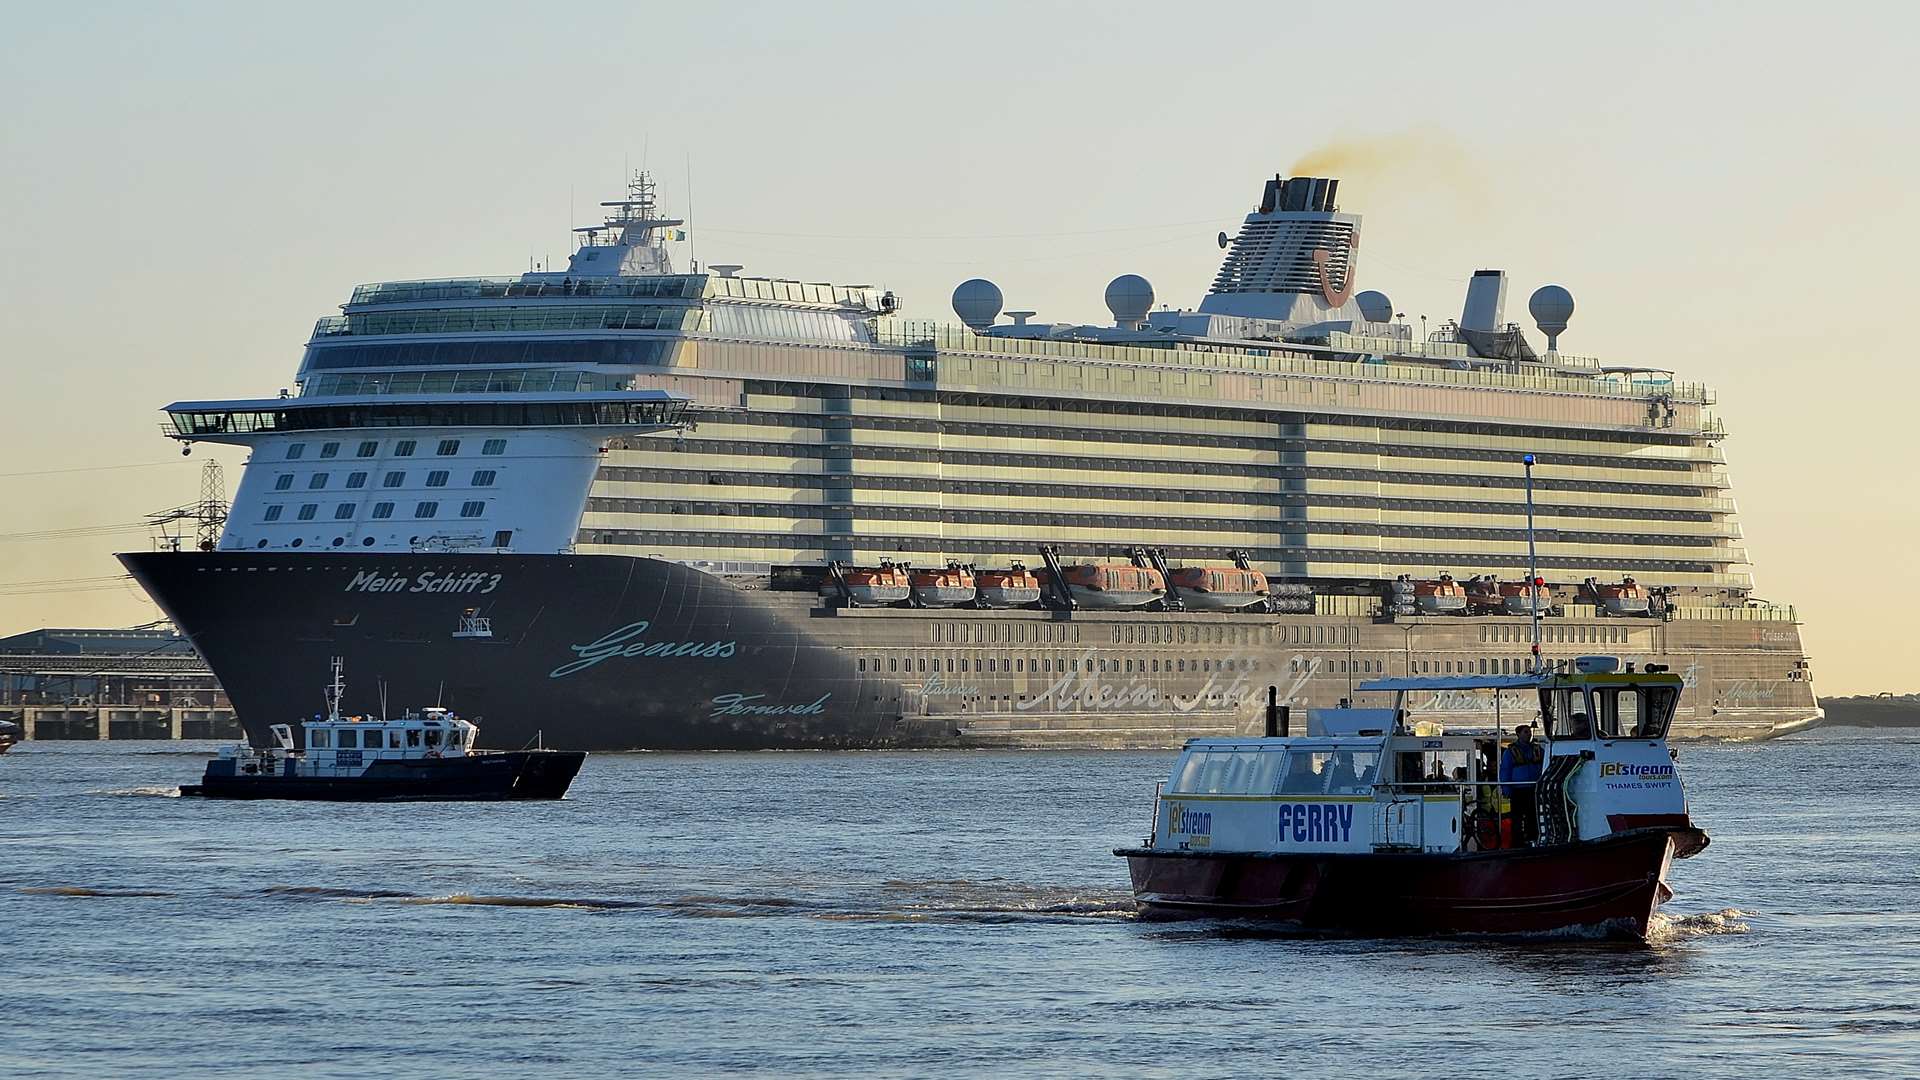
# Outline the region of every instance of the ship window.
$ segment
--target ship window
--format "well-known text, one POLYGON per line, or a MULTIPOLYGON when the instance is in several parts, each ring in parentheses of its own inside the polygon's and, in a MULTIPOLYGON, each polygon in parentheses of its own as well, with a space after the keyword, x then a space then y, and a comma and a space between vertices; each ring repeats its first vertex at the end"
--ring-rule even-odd
POLYGON ((474 471, 471 482, 472 486, 481 487, 492 486, 496 478, 496 470, 484 469, 474 471))
POLYGON ((310 747, 323 748, 330 746, 330 732, 326 729, 313 729, 308 732, 308 739, 310 747))
POLYGON ((394 508, 394 504, 390 502, 379 502, 374 505, 371 515, 372 519, 386 519, 391 517, 394 508))
POLYGON ((497 548, 505 548, 510 546, 513 532, 513 530, 499 530, 495 532, 493 540, 493 546, 497 548))
POLYGON ((355 472, 350 474, 347 478, 345 486, 349 489, 359 489, 365 486, 368 476, 367 472, 355 472))
POLYGON ((386 473, 383 479, 383 487, 388 488, 395 488, 400 487, 404 484, 405 476, 404 471, 391 471, 386 473))
POLYGON ((438 747, 441 743, 441 737, 442 733, 436 729, 430 729, 425 734, 425 742, 428 747, 438 747))
POLYGON ((436 451, 437 456, 453 456, 458 454, 460 446, 460 439, 442 439, 439 444, 436 451))
POLYGON ((337 747, 342 748, 353 749, 359 746, 358 732, 353 730, 342 730, 337 733, 337 747))
POLYGON ((436 516, 438 503, 431 501, 418 502, 413 516, 418 519, 429 519, 436 516))
POLYGON ((485 507, 485 501, 467 501, 462 504, 461 514, 462 518, 474 518, 479 517, 483 514, 485 507))
POLYGON ((363 458, 372 457, 376 455, 379 444, 377 440, 367 440, 361 442, 357 449, 357 456, 363 458))
POLYGON ((328 459, 336 457, 340 446, 339 442, 326 442, 321 445, 319 457, 323 459, 328 459))
POLYGON ((329 474, 321 472, 310 475, 309 486, 309 490, 323 490, 327 485, 329 474))
POLYGON ((275 480, 274 490, 279 491, 283 491, 291 489, 294 478, 293 474, 279 474, 275 480))
POLYGON ((305 446, 303 443, 295 443, 288 446, 285 456, 285 460, 298 460, 303 457, 305 446))
POLYGON ((482 454, 491 456, 504 454, 507 440, 503 438, 487 439, 483 444, 482 454))
POLYGON ((421 731, 416 728, 407 730, 406 735, 406 746, 416 748, 421 745, 421 731))
POLYGON ((336 506, 334 516, 335 520, 346 520, 351 519, 354 515, 357 504, 351 503, 342 503, 336 506))
POLYGON ((263 516, 263 520, 271 522, 280 520, 284 508, 280 505, 271 505, 266 508, 263 516))
POLYGON ((318 504, 303 504, 300 508, 297 515, 298 520, 305 521, 309 521, 314 519, 317 513, 318 504))
POLYGON ((434 470, 429 473, 426 482, 426 487, 442 487, 446 486, 449 476, 449 472, 445 470, 434 470))
POLYGON ((416 440, 407 439, 398 441, 395 445, 393 454, 398 457, 406 457, 414 454, 416 447, 416 440))

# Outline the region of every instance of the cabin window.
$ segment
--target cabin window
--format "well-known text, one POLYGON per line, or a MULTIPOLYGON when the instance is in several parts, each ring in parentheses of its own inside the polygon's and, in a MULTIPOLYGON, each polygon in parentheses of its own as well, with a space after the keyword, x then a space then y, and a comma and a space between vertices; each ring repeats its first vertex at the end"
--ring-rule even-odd
POLYGON ((430 729, 425 734, 425 742, 428 747, 438 747, 441 743, 441 732, 436 729, 430 729))
POLYGON ((408 439, 396 442, 393 453, 396 457, 405 457, 414 455, 417 444, 415 440, 408 439))
POLYGON ((449 472, 446 470, 435 470, 429 472, 426 482, 426 487, 439 487, 446 486, 449 478, 449 472))
POLYGON ((418 748, 421 744, 421 731, 418 729, 409 729, 406 733, 406 745, 411 748, 418 748))
POLYGON ((474 471, 471 481, 472 486, 481 487, 493 486, 497 476, 496 470, 484 469, 474 471))
POLYGON ((506 447, 506 440, 502 438, 485 440, 482 451, 483 455, 499 455, 504 454, 506 447))
POLYGON ((276 478, 274 488, 277 491, 286 491, 292 488, 294 478, 294 474, 279 474, 276 478))
POLYGON ((358 748, 359 744, 358 732, 351 730, 343 730, 338 732, 337 747, 349 749, 358 748))
POLYGON ((288 445, 285 456, 285 460, 298 460, 304 455, 305 444, 299 443, 288 445))
POLYGON ((309 481, 309 490, 322 490, 327 486, 329 474, 322 472, 311 474, 309 481))
POLYGON ((1677 699, 1677 693, 1672 687, 1658 686, 1631 687, 1595 689, 1594 703, 1599 722, 1599 732, 1603 738, 1660 738, 1665 736, 1677 699))
POLYGON ((325 729, 317 729, 309 731, 309 745, 316 748, 324 748, 330 746, 330 732, 325 729))
POLYGON ((462 733, 457 730, 448 733, 447 738, 447 746, 456 748, 462 746, 462 733))
POLYGON ((1586 694, 1583 688, 1542 689, 1540 693, 1542 714, 1551 738, 1587 739, 1594 736, 1586 694))
POLYGON ((360 442, 357 452, 357 456, 363 458, 374 457, 377 453, 379 444, 377 440, 369 440, 360 442))
POLYGON ((437 456, 453 456, 458 454, 460 446, 460 439, 444 439, 439 442, 436 452, 437 456))
POLYGON ((404 484, 405 476, 405 471, 389 471, 384 475, 382 486, 386 488, 396 488, 400 487, 404 484))
POLYGON ((265 508, 264 521, 277 521, 281 518, 284 507, 280 505, 272 505, 265 508))
POLYGON ((326 442, 321 445, 319 457, 323 459, 330 459, 336 457, 340 447, 340 443, 336 442, 326 442))
POLYGON ((390 502, 381 502, 374 505, 371 516, 375 519, 387 519, 391 517, 394 508, 394 504, 390 502))
POLYGON ((364 488, 368 477, 368 473, 361 471, 348 474, 345 486, 349 489, 357 489, 364 488))

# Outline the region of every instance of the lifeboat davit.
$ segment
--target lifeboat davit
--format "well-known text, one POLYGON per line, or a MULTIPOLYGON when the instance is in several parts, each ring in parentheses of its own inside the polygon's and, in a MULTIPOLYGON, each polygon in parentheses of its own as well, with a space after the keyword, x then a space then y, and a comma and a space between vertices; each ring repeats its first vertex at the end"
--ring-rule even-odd
POLYGON ((1268 594, 1268 581, 1263 572, 1250 569, 1207 567, 1184 567, 1172 571, 1172 581, 1187 607, 1203 610, 1240 610, 1265 601, 1268 594))
POLYGON ((913 570, 910 574, 912 601, 920 607, 942 608, 971 603, 977 598, 976 577, 972 569, 951 561, 942 570, 913 570))
POLYGON ((1009 569, 980 571, 977 576, 978 597, 980 602, 989 607, 1024 607, 1038 602, 1041 594, 1040 579, 1018 562, 1009 569))
POLYGON ((1468 600, 1466 590, 1448 574, 1442 574, 1439 579, 1417 583, 1414 589, 1417 606, 1421 612, 1429 614, 1457 614, 1466 612, 1468 600))
POLYGON ((858 568, 845 571, 844 580, 852 601, 857 605, 880 606, 895 604, 907 600, 912 592, 912 585, 906 569, 886 562, 879 568, 858 568))
POLYGON ((1143 607, 1163 598, 1166 590, 1164 579, 1158 570, 1125 563, 1072 564, 1062 568, 1062 574, 1072 597, 1079 606, 1089 609, 1129 609, 1143 607))
POLYGON ((1617 584, 1595 584, 1589 579, 1593 601, 1605 614, 1619 616, 1639 616, 1648 614, 1650 602, 1648 590, 1629 576, 1617 584))

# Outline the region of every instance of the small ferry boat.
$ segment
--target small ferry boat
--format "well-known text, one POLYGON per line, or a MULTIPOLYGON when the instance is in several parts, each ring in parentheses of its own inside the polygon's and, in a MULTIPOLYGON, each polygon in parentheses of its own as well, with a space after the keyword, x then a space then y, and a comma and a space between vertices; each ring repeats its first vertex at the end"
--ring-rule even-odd
POLYGON ((275 745, 261 750, 243 742, 225 748, 208 765, 201 784, 181 787, 181 795, 216 798, 360 801, 557 799, 563 797, 586 757, 585 752, 548 750, 488 751, 476 750, 477 725, 447 709, 434 707, 393 719, 341 715, 340 703, 344 688, 340 658, 334 659, 325 715, 303 723, 305 748, 296 747, 289 724, 271 725, 275 745))
POLYGON ((20 727, 12 722, 0 720, 0 753, 4 753, 14 745, 19 739, 20 727))
POLYGON ((1317 710, 1306 737, 1291 737, 1270 704, 1267 738, 1189 740, 1157 795, 1153 832, 1139 848, 1123 848, 1143 918, 1227 917, 1271 920, 1297 929, 1375 935, 1576 932, 1644 940, 1655 909, 1673 895, 1665 880, 1672 862, 1705 849, 1709 839, 1690 819, 1687 799, 1666 737, 1684 684, 1658 664, 1638 672, 1610 657, 1582 657, 1565 671, 1523 675, 1383 679, 1361 684, 1361 691, 1394 691, 1395 708, 1317 710), (1501 784, 1497 766, 1507 737, 1500 720, 1481 730, 1408 723, 1405 702, 1409 692, 1484 691, 1537 694, 1544 732, 1538 781, 1501 784))

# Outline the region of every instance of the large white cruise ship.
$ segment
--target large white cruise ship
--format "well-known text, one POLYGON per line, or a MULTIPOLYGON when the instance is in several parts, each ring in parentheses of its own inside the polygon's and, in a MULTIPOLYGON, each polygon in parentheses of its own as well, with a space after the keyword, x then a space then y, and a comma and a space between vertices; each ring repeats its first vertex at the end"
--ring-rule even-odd
MULTIPOLYGON (((942 745, 1151 746, 1254 730, 1269 691, 1292 706, 1332 706, 1369 677, 1520 672, 1529 666, 1536 602, 1545 663, 1596 651, 1673 667, 1693 688, 1676 733, 1764 738, 1820 718, 1793 609, 1755 600, 1709 390, 1647 362, 1613 367, 1558 351, 1574 302, 1560 286, 1541 286, 1527 301, 1545 348, 1507 320, 1504 272, 1475 271, 1458 321, 1415 335, 1382 292, 1356 291, 1362 219, 1338 208, 1335 179, 1268 179, 1197 308, 1156 307, 1152 285, 1129 273, 1106 286, 1112 326, 1053 324, 1001 308, 1000 290, 978 278, 955 289, 956 326, 904 320, 884 288, 746 276, 730 264, 676 272, 669 247, 684 223, 662 215, 643 176, 557 273, 364 285, 312 332, 292 396, 169 405, 172 438, 244 444, 252 452, 223 534, 211 550, 123 554, 122 560, 208 659, 251 733, 312 711, 306 674, 341 655, 361 685, 483 716, 495 735, 587 749, 942 745)), ((1437 693, 1410 706, 1428 715, 1534 704, 1437 693)))

